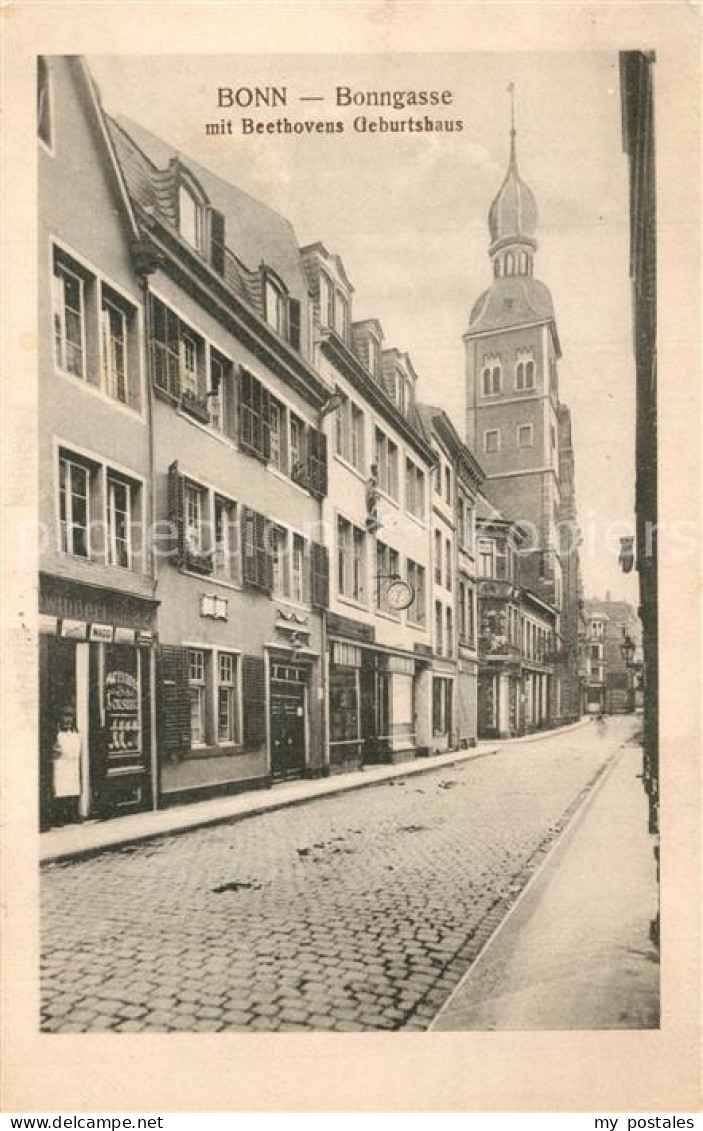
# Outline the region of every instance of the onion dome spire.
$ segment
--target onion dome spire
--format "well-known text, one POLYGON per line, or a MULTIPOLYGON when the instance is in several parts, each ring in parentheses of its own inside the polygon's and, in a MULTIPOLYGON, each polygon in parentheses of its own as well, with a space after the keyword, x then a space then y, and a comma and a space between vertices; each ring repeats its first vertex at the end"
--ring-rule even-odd
MULTIPOLYGON (((531 264, 531 256, 537 245, 535 237, 538 216, 536 203, 532 192, 522 179, 518 170, 515 119, 514 85, 511 81, 507 88, 511 98, 510 154, 507 173, 499 190, 490 207, 488 220, 491 239, 489 254, 494 257, 510 247, 513 255, 525 252, 531 264)), ((504 258, 501 254, 501 261, 496 267, 496 274, 503 274, 504 258)))

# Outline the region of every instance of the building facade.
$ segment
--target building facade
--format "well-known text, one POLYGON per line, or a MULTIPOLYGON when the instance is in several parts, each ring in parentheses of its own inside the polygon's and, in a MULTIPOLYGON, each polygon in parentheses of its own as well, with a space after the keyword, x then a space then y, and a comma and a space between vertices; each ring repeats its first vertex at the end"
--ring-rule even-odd
POLYGON ((558 611, 523 584, 523 566, 531 557, 522 555, 529 536, 519 525, 493 511, 482 497, 477 525, 479 649, 478 738, 509 738, 556 725, 555 694, 558 611))
POLYGON ((476 500, 483 478, 482 469, 461 439, 446 411, 436 406, 419 405, 421 423, 435 454, 431 499, 433 607, 435 656, 432 694, 433 712, 433 751, 475 745, 477 736, 478 656, 476 546, 476 500))
POLYGON ((38 75, 40 215, 40 489, 43 538, 40 578, 40 806, 43 828, 55 818, 55 756, 61 742, 79 751, 74 819, 114 815, 471 745, 477 738, 478 624, 474 509, 483 472, 443 410, 418 411, 418 378, 407 352, 386 346, 380 321, 353 319, 353 288, 340 259, 319 242, 300 249, 288 221, 132 122, 107 115, 86 65, 80 58, 40 59, 38 75), (71 743, 58 736, 69 711, 71 743))
POLYGON ((55 756, 64 713, 71 732, 80 736, 80 754, 61 795, 72 802, 74 818, 102 817, 153 805, 157 791, 155 631, 158 602, 154 556, 144 532, 152 506, 151 437, 142 294, 129 250, 137 234, 135 218, 115 176, 113 148, 90 77, 79 59, 58 57, 38 62, 38 141, 39 347, 38 377, 40 568, 39 587, 40 822, 48 828, 54 815, 55 756))
POLYGON ((379 321, 353 322, 353 289, 340 259, 318 242, 302 249, 302 261, 312 301, 317 350, 316 365, 338 406, 325 419, 329 464, 329 491, 323 503, 323 527, 330 563, 330 601, 326 619, 326 682, 328 729, 326 762, 330 774, 370 764, 405 760, 429 749, 432 739, 432 653, 430 528, 427 509, 434 456, 416 422, 416 375, 407 354, 386 347, 379 321))
POLYGON ((575 639, 578 595, 578 563, 566 562, 577 540, 573 535, 565 536, 565 524, 575 522, 572 452, 561 454, 561 442, 571 444, 568 411, 559 400, 558 364, 561 352, 552 297, 546 285, 535 278, 537 208, 533 194, 521 177, 517 165, 516 132, 512 127, 508 171, 488 214, 493 282, 474 304, 465 336, 467 405, 467 442, 485 469, 484 493, 496 511, 520 524, 525 536, 521 550, 521 569, 524 586, 557 612, 556 669, 551 685, 550 716, 568 718, 578 714, 578 647, 575 639))
POLYGON ((585 638, 583 642, 584 664, 583 710, 587 713, 604 713, 611 714, 632 712, 638 704, 642 653, 642 636, 641 625, 633 608, 626 601, 612 601, 609 593, 604 600, 588 599, 584 602, 585 638), (623 645, 630 639, 634 647, 630 661, 623 652, 623 645))

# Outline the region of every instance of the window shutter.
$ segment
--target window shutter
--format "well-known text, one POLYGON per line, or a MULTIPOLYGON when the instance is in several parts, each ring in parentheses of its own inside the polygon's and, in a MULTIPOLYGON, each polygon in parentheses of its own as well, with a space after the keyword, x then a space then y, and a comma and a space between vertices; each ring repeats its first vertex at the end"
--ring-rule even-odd
POLYGON ((190 704, 188 652, 185 648, 169 645, 162 645, 160 649, 159 677, 160 706, 158 717, 158 731, 159 745, 162 756, 166 761, 177 761, 186 754, 190 747, 191 740, 190 725, 190 704))
POLYGON ((241 367, 239 385, 239 443, 242 450, 267 461, 270 457, 270 394, 248 370, 241 367))
POLYGON ((268 592, 273 588, 273 554, 269 536, 269 523, 264 516, 246 507, 242 507, 241 526, 241 536, 243 555, 242 579, 245 585, 268 592))
POLYGON ((246 750, 256 749, 264 745, 266 738, 266 708, 265 667, 263 658, 245 655, 242 662, 243 729, 243 743, 246 750))
POLYGON ((211 208, 210 215, 210 261, 213 268, 219 274, 224 276, 225 270, 225 219, 223 213, 211 208))
POLYGON ((183 565, 186 555, 185 528, 185 494, 184 477, 179 474, 178 461, 174 461, 168 468, 168 520, 171 527, 171 551, 178 566, 183 565))
POLYGON ((301 346, 301 305, 299 300, 293 298, 289 298, 288 324, 289 328, 289 340, 292 347, 300 352, 301 346))
POLYGON ((312 541, 311 546, 311 605, 317 609, 327 609, 329 605, 329 553, 327 547, 312 541))
POLYGON ((308 471, 308 485, 311 492, 318 497, 323 497, 327 494, 328 486, 327 451, 327 437, 323 432, 310 428, 308 432, 308 459, 307 463, 308 471))

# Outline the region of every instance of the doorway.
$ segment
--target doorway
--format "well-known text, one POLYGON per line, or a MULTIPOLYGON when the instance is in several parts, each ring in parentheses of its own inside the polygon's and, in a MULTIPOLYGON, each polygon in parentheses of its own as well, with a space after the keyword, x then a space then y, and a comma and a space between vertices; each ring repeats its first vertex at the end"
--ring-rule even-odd
POLYGON ((306 763, 306 673, 304 668, 292 665, 273 664, 271 687, 271 773, 274 781, 292 780, 304 776, 306 763))

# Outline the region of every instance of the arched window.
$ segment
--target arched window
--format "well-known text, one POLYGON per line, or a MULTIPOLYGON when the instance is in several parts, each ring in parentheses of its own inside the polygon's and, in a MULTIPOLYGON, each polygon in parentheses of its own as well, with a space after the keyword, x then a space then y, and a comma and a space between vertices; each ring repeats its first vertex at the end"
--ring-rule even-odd
POLYGON ((191 191, 185 185, 180 185, 178 195, 179 229, 181 235, 190 245, 198 250, 202 249, 202 211, 199 203, 191 191))
POLYGON ((535 384, 536 368, 532 348, 518 349, 517 354, 515 370, 515 390, 522 391, 535 388, 535 384))
POLYGON ((489 396, 501 393, 501 367, 500 358, 496 355, 486 355, 483 360, 482 379, 482 388, 484 396, 489 396))
POLYGON ((506 275, 510 276, 514 275, 515 265, 513 252, 508 252, 506 256, 506 275))
POLYGON ((497 279, 501 276, 501 260, 497 257, 494 262, 494 274, 497 279))

